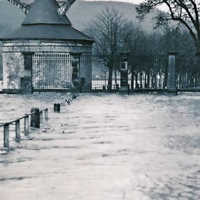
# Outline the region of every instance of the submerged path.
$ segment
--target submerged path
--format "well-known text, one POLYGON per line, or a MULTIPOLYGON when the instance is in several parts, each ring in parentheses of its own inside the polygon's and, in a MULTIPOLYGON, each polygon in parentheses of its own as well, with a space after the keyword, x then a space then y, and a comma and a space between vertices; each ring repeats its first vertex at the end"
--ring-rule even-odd
MULTIPOLYGON (((139 95, 126 96, 114 95, 91 95, 83 94, 70 105, 62 106, 61 113, 49 113, 50 120, 38 131, 32 132, 29 139, 25 139, 12 151, 8 154, 0 154, 0 200, 63 200, 140 200, 171 199, 178 200, 199 199, 200 195, 200 111, 200 98, 199 94, 189 95, 184 94, 179 96, 139 95)), ((25 101, 35 103, 39 101, 31 98, 21 100, 19 96, 14 101, 21 103, 25 101)), ((7 103, 16 97, 11 96, 7 103)), ((49 100, 46 105, 53 105, 49 100)), ((4 100, 0 95, 0 103, 4 100)))

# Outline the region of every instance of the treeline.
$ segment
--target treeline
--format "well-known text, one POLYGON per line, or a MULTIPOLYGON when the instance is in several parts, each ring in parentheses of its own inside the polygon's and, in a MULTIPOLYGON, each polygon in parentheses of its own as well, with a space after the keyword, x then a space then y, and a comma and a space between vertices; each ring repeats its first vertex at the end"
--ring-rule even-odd
POLYGON ((90 36, 94 38, 95 42, 93 50, 93 55, 101 60, 108 70, 108 87, 112 89, 113 77, 115 79, 120 68, 121 55, 126 53, 128 57, 128 66, 131 79, 131 87, 133 88, 137 87, 154 88, 158 87, 162 88, 166 88, 168 57, 168 53, 172 51, 177 53, 176 60, 177 82, 177 87, 196 87, 200 82, 200 64, 199 55, 196 55, 195 45, 190 35, 182 26, 173 24, 166 23, 160 27, 155 29, 153 32, 149 33, 143 31, 139 24, 128 20, 120 13, 116 10, 107 8, 102 12, 97 15, 95 19, 91 22, 86 31, 90 36))

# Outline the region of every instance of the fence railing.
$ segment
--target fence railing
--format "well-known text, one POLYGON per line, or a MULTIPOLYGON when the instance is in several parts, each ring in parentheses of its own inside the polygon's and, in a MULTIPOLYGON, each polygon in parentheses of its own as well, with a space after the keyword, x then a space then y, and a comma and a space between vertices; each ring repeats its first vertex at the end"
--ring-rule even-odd
POLYGON ((48 108, 39 111, 39 109, 37 108, 32 108, 31 111, 32 112, 21 117, 11 121, 3 123, 0 124, 0 127, 3 127, 3 146, 8 152, 10 149, 10 132, 13 131, 12 127, 14 124, 15 140, 15 141, 19 143, 21 140, 22 133, 21 124, 23 120, 23 131, 25 136, 28 136, 30 132, 30 127, 40 128, 40 123, 44 123, 43 122, 48 120, 48 108))
MULTIPOLYGON (((133 77, 129 76, 128 80, 128 84, 129 84, 131 90, 138 89, 147 89, 145 88, 154 89, 165 89, 166 85, 166 79, 165 74, 160 72, 156 74, 148 74, 144 72, 139 72, 141 73, 135 73, 133 77)), ((108 79, 105 80, 101 79, 92 79, 92 90, 107 90, 108 88, 108 79)), ((119 89, 121 81, 119 77, 117 79, 113 78, 112 83, 112 90, 116 90, 119 89)))
MULTIPOLYGON (((166 73, 154 74, 154 76, 150 76, 144 72, 143 73, 139 73, 132 78, 130 76, 128 80, 128 85, 130 86, 130 90, 135 91, 139 90, 143 91, 148 90, 166 90, 167 88, 167 77, 166 73)), ((176 73, 176 86, 177 90, 184 91, 189 91, 187 90, 195 91, 200 90, 200 74, 194 74, 187 72, 183 73, 176 73)), ((108 80, 98 79, 93 79, 92 82, 92 91, 107 91, 108 89, 108 80)), ((112 91, 116 91, 119 89, 121 81, 118 77, 116 80, 112 79, 112 91)))

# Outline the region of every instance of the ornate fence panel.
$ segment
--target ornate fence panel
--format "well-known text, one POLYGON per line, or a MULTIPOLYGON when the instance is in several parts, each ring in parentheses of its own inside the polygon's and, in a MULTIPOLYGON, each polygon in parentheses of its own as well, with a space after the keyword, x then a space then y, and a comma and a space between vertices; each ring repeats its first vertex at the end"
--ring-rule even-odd
POLYGON ((32 77, 32 81, 33 89, 67 89, 71 87, 72 77, 72 61, 70 53, 53 53, 45 52, 43 53, 38 53, 34 54, 33 58, 32 77))

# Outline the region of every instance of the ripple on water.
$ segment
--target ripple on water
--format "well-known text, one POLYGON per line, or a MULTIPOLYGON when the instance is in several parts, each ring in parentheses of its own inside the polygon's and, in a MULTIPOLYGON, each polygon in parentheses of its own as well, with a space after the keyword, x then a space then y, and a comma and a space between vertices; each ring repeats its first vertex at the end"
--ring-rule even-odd
POLYGON ((167 138, 165 142, 165 146, 171 150, 182 151, 186 153, 191 153, 198 150, 199 153, 200 151, 200 136, 178 135, 169 135, 171 136, 167 136, 167 138))
POLYGON ((13 181, 21 181, 25 179, 30 179, 34 177, 24 176, 20 176, 18 177, 8 177, 0 178, 0 182, 13 181))

